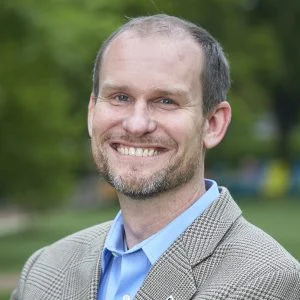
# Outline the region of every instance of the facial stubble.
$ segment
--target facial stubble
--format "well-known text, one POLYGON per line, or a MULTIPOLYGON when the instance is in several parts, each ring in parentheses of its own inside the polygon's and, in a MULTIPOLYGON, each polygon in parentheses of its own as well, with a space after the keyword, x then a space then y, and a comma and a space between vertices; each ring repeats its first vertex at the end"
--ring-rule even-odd
POLYGON ((182 154, 178 157, 174 157, 170 158, 166 166, 147 177, 139 176, 139 173, 137 169, 128 170, 127 176, 122 176, 115 171, 110 165, 108 156, 104 152, 102 147, 93 138, 91 143, 94 160, 100 175, 120 193, 134 200, 143 200, 150 199, 158 195, 174 189, 178 188, 191 180, 199 170, 199 168, 201 157, 201 149, 194 152, 192 156, 186 158, 184 154, 182 154))

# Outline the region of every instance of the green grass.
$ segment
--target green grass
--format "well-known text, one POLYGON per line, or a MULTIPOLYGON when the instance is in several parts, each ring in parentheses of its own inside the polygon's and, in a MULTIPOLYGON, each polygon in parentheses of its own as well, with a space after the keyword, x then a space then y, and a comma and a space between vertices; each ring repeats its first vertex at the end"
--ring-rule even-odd
POLYGON ((79 230, 113 218, 118 208, 108 208, 101 210, 79 212, 79 211, 67 212, 63 211, 36 216, 31 221, 28 227, 18 233, 6 236, 1 238, 0 257, 0 267, 1 273, 6 272, 19 272, 28 256, 32 254, 36 250, 65 236, 79 230))
POLYGON ((4 292, 0 291, 0 300, 5 300, 9 299, 11 293, 8 291, 2 291, 4 292))
MULTIPOLYGON (((1 273, 19 273, 25 261, 34 251, 67 235, 87 227, 113 218, 117 211, 117 208, 107 208, 102 210, 69 212, 61 211, 40 215, 31 220, 30 226, 17 234, 12 234, 1 238, 0 257, 0 267, 1 273)), ((248 220, 265 230, 276 239, 291 253, 300 261, 300 237, 299 233, 300 227, 300 201, 274 202, 269 201, 257 202, 244 199, 239 204, 248 220)), ((0 300, 8 299, 8 295, 7 291, 0 291, 0 300)))

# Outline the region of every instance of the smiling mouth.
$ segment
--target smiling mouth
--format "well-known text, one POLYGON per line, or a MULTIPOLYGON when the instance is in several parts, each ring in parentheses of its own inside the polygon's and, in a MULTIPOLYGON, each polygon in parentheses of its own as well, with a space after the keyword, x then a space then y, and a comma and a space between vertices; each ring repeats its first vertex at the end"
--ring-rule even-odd
POLYGON ((165 149, 161 148, 141 147, 131 147, 118 144, 119 145, 114 145, 113 147, 116 151, 122 155, 132 156, 143 157, 153 157, 158 155, 163 152, 165 152, 165 149))

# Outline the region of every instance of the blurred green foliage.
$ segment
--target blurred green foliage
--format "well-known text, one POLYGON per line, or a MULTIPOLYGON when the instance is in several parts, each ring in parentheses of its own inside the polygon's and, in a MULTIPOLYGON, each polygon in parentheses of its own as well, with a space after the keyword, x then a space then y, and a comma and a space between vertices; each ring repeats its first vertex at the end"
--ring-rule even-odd
POLYGON ((293 112, 299 111, 299 101, 295 103, 295 98, 300 92, 297 82, 300 68, 300 40, 296 38, 300 20, 299 15, 300 9, 299 0, 291 0, 284 3, 278 0, 215 0, 205 1, 187 0, 183 1, 169 0, 125 0, 59 0, 40 1, 36 0, 19 0, 9 1, 1 0, 0 23, 1 46, 0 55, 0 197, 20 204, 29 209, 44 209, 61 203, 79 175, 89 169, 89 155, 85 121, 91 83, 91 73, 94 57, 103 39, 121 24, 129 17, 163 12, 179 16, 197 23, 208 29, 223 45, 231 63, 233 83, 230 98, 234 109, 231 128, 222 146, 214 151, 208 157, 208 161, 224 160, 234 163, 249 153, 259 156, 276 155, 274 145, 291 148, 278 151, 284 156, 288 156, 286 152, 298 153, 300 142, 289 144, 288 138, 284 140, 274 137, 267 142, 259 141, 253 125, 263 113, 275 109, 278 123, 284 138, 292 132, 297 113, 291 118, 282 118, 282 108, 274 105, 274 100, 280 98, 286 107, 291 106, 293 112), (290 122, 287 126, 286 119, 290 122))
POLYGON ((104 2, 96 7, 97 2, 63 1, 21 1, 6 3, 0 13, 0 28, 1 40, 0 55, 1 59, 0 82, 0 169, 0 197, 6 197, 29 209, 45 209, 60 203, 72 185, 75 173, 85 168, 86 161, 84 156, 87 140, 84 134, 86 109, 89 97, 90 75, 94 56, 101 41, 113 27, 119 25, 111 12, 112 8, 105 8, 104 2), (97 10, 104 8, 100 19, 97 10))
POLYGON ((9 291, 5 292, 0 292, 0 300, 5 300, 9 299, 11 292, 9 291))

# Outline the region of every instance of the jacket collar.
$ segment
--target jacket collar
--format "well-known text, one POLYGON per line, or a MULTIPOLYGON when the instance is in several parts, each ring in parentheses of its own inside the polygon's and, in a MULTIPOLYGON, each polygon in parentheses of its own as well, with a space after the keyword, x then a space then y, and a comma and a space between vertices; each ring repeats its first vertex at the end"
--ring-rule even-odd
POLYGON ((213 253, 223 237, 235 221, 241 214, 241 210, 234 201, 226 188, 221 188, 221 192, 219 197, 201 216, 197 218, 171 246, 154 265, 136 296, 136 300, 143 300, 172 299, 191 299, 197 290, 196 283, 194 279, 193 268, 213 253))
MULTIPOLYGON (((213 253, 223 237, 237 218, 241 215, 241 211, 230 195, 226 188, 222 188, 219 198, 199 217, 195 220, 173 244, 168 249, 154 265, 136 296, 135 300, 158 300, 177 299, 186 300, 191 299, 198 289, 194 280, 193 267, 198 264, 213 253)), ((101 272, 101 254, 107 234, 112 223, 107 224, 96 226, 92 233, 94 235, 93 242, 85 251, 86 253, 78 260, 74 258, 74 262, 66 271, 64 278, 66 284, 62 283, 63 286, 62 299, 69 299, 78 300, 83 299, 96 300, 101 272)))

